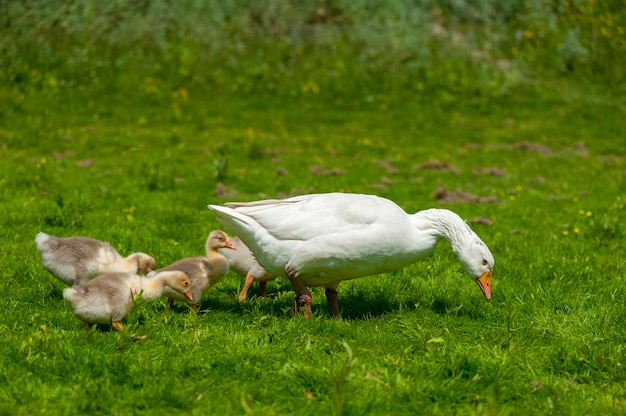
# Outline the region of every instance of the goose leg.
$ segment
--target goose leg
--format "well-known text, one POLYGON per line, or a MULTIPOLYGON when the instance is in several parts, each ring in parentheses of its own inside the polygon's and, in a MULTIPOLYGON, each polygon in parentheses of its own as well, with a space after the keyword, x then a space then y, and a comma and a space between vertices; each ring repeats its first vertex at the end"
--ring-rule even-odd
POLYGON ((238 302, 242 302, 246 299, 248 290, 253 282, 254 280, 252 276, 248 275, 247 275, 245 279, 244 287, 238 296, 238 302))
POLYGON ((122 331, 123 329, 123 328, 119 321, 113 321, 112 323, 112 327, 119 331, 122 331))
POLYGON ((330 309, 333 315, 333 316, 338 317, 340 316, 340 312, 337 300, 338 295, 336 290, 331 288, 327 287, 325 291, 328 303, 329 303, 330 309))
POLYGON ((309 319, 311 315, 311 302, 312 300, 311 295, 307 288, 295 277, 295 269, 290 266, 286 266, 285 269, 286 275, 293 285, 296 291, 297 296, 294 301, 292 308, 292 314, 299 311, 300 307, 304 306, 304 318, 309 319))
POLYGON ((83 324, 82 329, 85 330, 89 330, 91 328, 92 324, 92 323, 87 322, 83 322, 83 324))
POLYGON ((267 297, 267 282, 265 281, 260 281, 259 284, 261 295, 263 298, 267 297))

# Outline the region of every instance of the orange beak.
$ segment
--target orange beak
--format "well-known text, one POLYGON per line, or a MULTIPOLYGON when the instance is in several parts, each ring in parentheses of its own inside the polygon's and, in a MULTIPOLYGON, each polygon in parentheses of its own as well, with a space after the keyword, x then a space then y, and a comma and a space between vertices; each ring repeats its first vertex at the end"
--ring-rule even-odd
POLYGON ((229 241, 231 240, 226 240, 225 243, 225 247, 228 248, 235 250, 236 250, 236 247, 229 241))
POLYGON ((486 300, 489 301, 491 297, 491 280, 492 272, 490 271, 486 271, 483 275, 476 279, 476 282, 480 288, 484 295, 486 300))
POLYGON ((184 293, 189 300, 189 301, 193 301, 193 297, 192 295, 191 288, 190 288, 188 289, 184 292, 184 293))

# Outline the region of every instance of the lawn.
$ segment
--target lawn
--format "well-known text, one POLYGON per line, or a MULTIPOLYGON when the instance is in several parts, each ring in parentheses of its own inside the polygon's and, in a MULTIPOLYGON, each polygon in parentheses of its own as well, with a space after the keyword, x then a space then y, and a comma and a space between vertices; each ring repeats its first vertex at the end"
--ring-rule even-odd
MULTIPOLYGON (((61 37, 57 56, 46 49, 27 49, 0 72, 0 291, 0 414, 201 414, 337 414, 497 414, 623 414, 626 405, 625 212, 626 194, 626 102, 616 80, 598 83, 585 71, 526 79, 506 90, 474 88, 475 67, 439 67, 425 72, 426 85, 403 89, 371 68, 325 82, 315 67, 321 56, 304 57, 283 88, 277 82, 283 75, 259 75, 244 64, 240 75, 208 70, 210 81, 167 64, 184 49, 180 42, 152 73, 122 53, 119 67, 105 69, 117 49, 101 49, 104 65, 89 73, 95 54, 75 67, 54 57, 81 53, 61 37), (313 288, 313 316, 309 321, 289 313, 295 293, 286 278, 269 282, 267 299, 253 286, 245 303, 236 301, 244 280, 232 272, 204 296, 197 314, 181 303, 166 309, 166 300, 138 301, 119 332, 100 325, 85 332, 62 296, 63 285, 41 266, 34 239, 39 230, 59 236, 83 235, 107 241, 124 254, 140 251, 151 254, 161 267, 185 257, 202 255, 207 234, 220 226, 206 205, 333 191, 374 194, 391 199, 410 213, 433 207, 450 209, 462 216, 489 247, 495 258, 491 301, 487 303, 444 240, 421 262, 391 273, 343 282, 338 289, 342 319, 333 319, 322 288, 313 288), (432 80, 438 70, 460 85, 443 88, 432 80), (469 82, 456 78, 466 70, 469 82)), ((242 53, 243 64, 257 58, 242 53)), ((5 59, 11 49, 0 41, 5 59)))
POLYGON ((208 99, 190 92, 184 108, 177 116, 168 102, 128 102, 109 96, 104 103, 64 93, 52 99, 32 95, 15 102, 2 124, 2 327, 3 345, 0 400, 3 412, 14 414, 123 413, 271 414, 456 413, 622 413, 624 405, 624 241, 624 129, 620 117, 624 104, 582 97, 539 101, 518 99, 487 102, 426 103, 418 100, 380 105, 357 100, 342 105, 317 99, 272 100, 236 96, 208 99), (468 220, 496 257, 492 302, 486 303, 475 284, 466 277, 448 245, 442 242, 428 259, 396 272, 342 283, 338 291, 343 320, 332 319, 321 289, 313 290, 313 319, 288 314, 294 293, 286 280, 269 282, 270 298, 262 299, 255 287, 248 302, 235 301, 243 280, 232 273, 205 296, 197 315, 182 304, 164 313, 165 302, 140 302, 126 320, 122 334, 103 327, 84 332, 61 295, 62 287, 40 264, 33 237, 40 230, 61 236, 86 235, 108 241, 124 253, 143 251, 152 254, 161 265, 203 253, 204 238, 218 224, 206 204, 329 191, 370 193, 390 198, 410 212, 431 207, 449 208, 468 220))

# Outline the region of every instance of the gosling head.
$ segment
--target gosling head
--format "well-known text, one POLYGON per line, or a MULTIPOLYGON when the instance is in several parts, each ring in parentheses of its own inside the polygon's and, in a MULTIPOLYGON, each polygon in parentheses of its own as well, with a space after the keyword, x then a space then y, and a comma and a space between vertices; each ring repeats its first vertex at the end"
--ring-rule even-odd
POLYGON ((147 254, 143 253, 135 253, 136 258, 137 262, 137 272, 142 275, 146 275, 150 272, 156 270, 156 260, 151 256, 147 254))
POLYGON ((182 293, 187 297, 190 302, 193 301, 193 296, 191 290, 191 283, 190 279, 186 273, 179 271, 173 271, 169 272, 164 272, 169 274, 165 277, 165 284, 175 291, 182 293))
POLYGON ((222 248, 227 248, 231 249, 236 250, 236 248, 233 243, 229 240, 228 235, 224 232, 220 230, 213 230, 209 235, 207 239, 206 246, 207 255, 210 250, 216 250, 222 248))

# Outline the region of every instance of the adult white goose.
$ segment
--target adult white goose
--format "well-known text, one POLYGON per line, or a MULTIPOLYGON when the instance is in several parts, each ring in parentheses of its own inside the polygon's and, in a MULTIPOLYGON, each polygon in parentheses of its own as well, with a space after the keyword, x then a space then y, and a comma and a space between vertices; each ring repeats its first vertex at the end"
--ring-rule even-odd
POLYGON ((144 277, 129 273, 111 273, 101 275, 83 284, 65 288, 62 295, 71 305, 74 315, 82 321, 85 329, 89 328, 94 323, 112 325, 116 330, 122 330, 123 328, 120 322, 132 309, 136 298, 141 294, 144 299, 154 299, 163 295, 166 287, 185 296, 191 301, 193 299, 190 287, 191 283, 189 278, 185 273, 178 271, 156 273, 153 277, 144 277))
POLYGON ((206 251, 206 257, 191 257, 179 260, 164 268, 158 270, 157 272, 168 271, 181 271, 187 274, 191 281, 191 291, 193 295, 193 301, 187 298, 176 291, 166 288, 165 294, 168 298, 168 306, 175 300, 181 301, 189 303, 193 310, 197 310, 198 304, 206 292, 214 285, 223 279, 229 269, 229 265, 228 260, 217 250, 221 248, 227 248, 232 250, 236 250, 235 246, 231 243, 226 233, 220 230, 213 230, 209 235, 206 241, 205 247, 206 251))
POLYGON ((230 242, 235 246, 236 250, 219 249, 220 253, 228 260, 231 270, 237 274, 245 278, 244 286, 238 296, 238 300, 242 302, 246 299, 248 291, 253 282, 258 281, 262 297, 267 297, 267 281, 277 278, 265 270, 257 261, 254 255, 242 241, 237 237, 231 237, 230 242))
POLYGON ((156 268, 156 262, 154 258, 144 253, 135 253, 123 258, 110 244, 92 238, 79 236, 59 238, 39 231, 35 239, 40 255, 42 265, 54 276, 67 285, 80 284, 84 283, 96 276, 107 273, 138 273, 144 275, 156 268))
POLYGON ((311 297, 307 287, 324 286, 332 314, 339 315, 336 289, 341 281, 395 270, 411 264, 429 254, 441 238, 447 239, 466 272, 474 278, 487 300, 491 297, 491 280, 494 258, 486 245, 457 214, 445 209, 428 209, 410 215, 390 200, 370 195, 339 193, 305 195, 282 200, 267 200, 245 203, 228 203, 224 206, 208 205, 218 216, 218 221, 230 229, 242 239, 255 255, 259 263, 270 273, 289 278, 297 293, 294 310, 304 305, 306 319, 311 315, 311 297))

